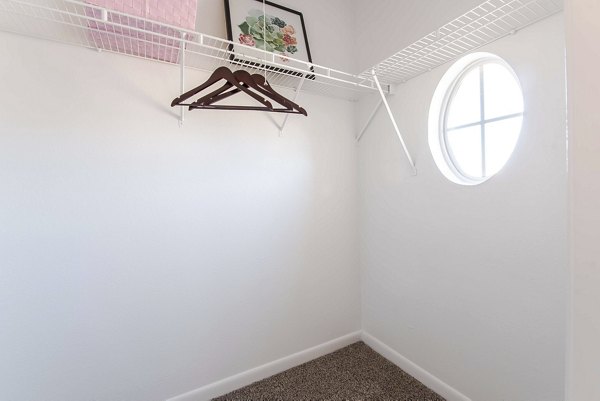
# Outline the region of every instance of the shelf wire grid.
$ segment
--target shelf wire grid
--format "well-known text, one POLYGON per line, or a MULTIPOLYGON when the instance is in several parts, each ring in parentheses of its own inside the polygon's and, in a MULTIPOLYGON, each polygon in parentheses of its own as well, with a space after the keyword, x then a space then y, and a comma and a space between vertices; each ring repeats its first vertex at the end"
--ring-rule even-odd
MULTIPOLYGON (((176 64, 180 63, 182 47, 184 51, 185 67, 211 72, 221 65, 236 69, 244 69, 252 73, 264 74, 272 86, 297 88, 303 78, 302 90, 337 98, 356 100, 364 93, 372 93, 378 91, 372 77, 358 76, 334 69, 295 59, 282 57, 277 54, 216 37, 128 14, 107 9, 76 0, 0 0, 0 30, 23 35, 94 49, 113 52, 156 61, 176 64)), ((389 93, 389 87, 385 85, 384 90, 389 93)))
POLYGON ((363 72, 359 76, 369 78, 374 70, 381 81, 390 84, 399 84, 490 43, 561 11, 563 7, 561 0, 488 0, 464 14, 406 47, 383 61, 363 72))

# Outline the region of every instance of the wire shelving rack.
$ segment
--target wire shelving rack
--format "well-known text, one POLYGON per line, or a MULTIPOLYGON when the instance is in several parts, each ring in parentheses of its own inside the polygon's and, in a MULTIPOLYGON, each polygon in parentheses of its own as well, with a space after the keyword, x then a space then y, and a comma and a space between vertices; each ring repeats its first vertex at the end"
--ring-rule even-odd
POLYGON ((362 77, 335 69, 291 58, 283 58, 276 54, 220 38, 147 19, 99 7, 77 0, 0 0, 0 30, 43 39, 94 49, 119 53, 151 60, 183 65, 188 68, 212 72, 218 67, 224 65, 237 69, 242 68, 254 73, 265 73, 271 85, 296 89, 301 85, 303 90, 337 98, 356 100, 365 92, 378 92, 372 77, 362 77))
POLYGON ((488 0, 418 40, 360 74, 364 78, 371 77, 373 69, 380 80, 388 84, 400 84, 445 63, 526 27, 563 10, 562 0, 488 0))

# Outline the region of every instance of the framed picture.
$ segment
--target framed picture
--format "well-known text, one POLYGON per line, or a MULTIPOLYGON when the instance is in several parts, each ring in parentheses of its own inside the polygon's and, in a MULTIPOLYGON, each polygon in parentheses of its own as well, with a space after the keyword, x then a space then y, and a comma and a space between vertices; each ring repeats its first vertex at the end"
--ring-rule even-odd
MULTIPOLYGON (((287 64, 297 68, 306 69, 306 64, 294 62, 293 59, 312 62, 303 16, 300 12, 266 1, 263 12, 263 0, 224 0, 228 37, 230 41, 277 54, 279 58, 278 63, 283 65, 287 64)), ((264 64, 257 61, 252 61, 236 57, 235 53, 248 55, 259 59, 264 57, 263 53, 240 48, 236 51, 236 45, 230 45, 230 50, 234 52, 231 56, 232 61, 258 68, 265 68, 264 64)), ((266 68, 273 71, 302 77, 302 73, 292 70, 267 65, 266 68)), ((315 75, 307 75, 306 78, 315 79, 315 75)))

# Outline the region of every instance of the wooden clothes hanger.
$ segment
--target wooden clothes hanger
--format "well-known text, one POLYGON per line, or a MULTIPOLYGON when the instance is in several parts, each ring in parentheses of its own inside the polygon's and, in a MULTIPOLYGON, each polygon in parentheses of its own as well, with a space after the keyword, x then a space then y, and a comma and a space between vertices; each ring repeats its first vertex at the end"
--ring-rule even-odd
POLYGON ((234 86, 246 93, 253 98, 264 105, 267 111, 273 110, 273 108, 270 102, 241 85, 235 77, 229 68, 223 66, 216 69, 207 81, 195 88, 179 96, 172 101, 171 106, 190 106, 190 104, 185 104, 182 102, 192 97, 221 80, 226 80, 225 86, 231 87, 234 86))
POLYGON ((300 114, 307 116, 307 111, 300 106, 276 92, 265 79, 264 77, 258 74, 251 74, 244 70, 240 70, 233 72, 228 68, 223 66, 216 69, 207 81, 195 88, 181 95, 172 101, 171 106, 187 106, 190 110, 197 109, 232 110, 248 110, 300 114), (251 106, 232 106, 220 105, 214 104, 220 101, 241 92, 245 93, 261 103, 265 107, 251 106), (221 87, 203 96, 197 100, 191 103, 185 103, 183 102, 222 80, 226 81, 221 87), (269 100, 265 99, 265 96, 282 106, 282 108, 274 108, 269 100))
MULTIPOLYGON (((244 70, 238 70, 233 73, 236 79, 244 86, 251 88, 273 100, 283 106, 285 109, 275 109, 272 111, 280 112, 284 112, 300 114, 307 116, 307 111, 297 104, 277 93, 264 78, 261 74, 250 74, 244 70)), ((227 84, 215 91, 199 99, 190 106, 190 110, 196 106, 207 106, 240 92, 240 90, 236 88, 227 92, 227 84)))

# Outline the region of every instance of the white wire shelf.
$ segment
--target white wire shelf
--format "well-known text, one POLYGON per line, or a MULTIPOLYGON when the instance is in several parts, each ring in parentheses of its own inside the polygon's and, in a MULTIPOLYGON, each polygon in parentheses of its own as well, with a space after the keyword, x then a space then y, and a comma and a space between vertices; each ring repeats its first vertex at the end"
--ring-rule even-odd
POLYGON ((406 81, 467 53, 517 31, 525 27, 561 11, 563 7, 562 0, 489 0, 427 35, 359 75, 364 78, 370 77, 373 69, 382 82, 389 84, 398 84, 406 81))
MULTIPOLYGON (((364 93, 376 93, 377 89, 371 76, 363 77, 291 58, 283 58, 273 53, 235 43, 227 40, 165 24, 140 17, 106 9, 75 0, 0 0, 0 30, 9 32, 93 49, 104 50, 152 60, 176 64, 181 61, 181 47, 185 48, 184 52, 185 67, 211 72, 223 65, 237 69, 242 68, 254 73, 266 74, 271 85, 297 89, 303 76, 307 77, 302 84, 302 89, 332 97, 356 100, 364 93)), ((385 86, 384 90, 389 93, 389 86, 385 86)))

